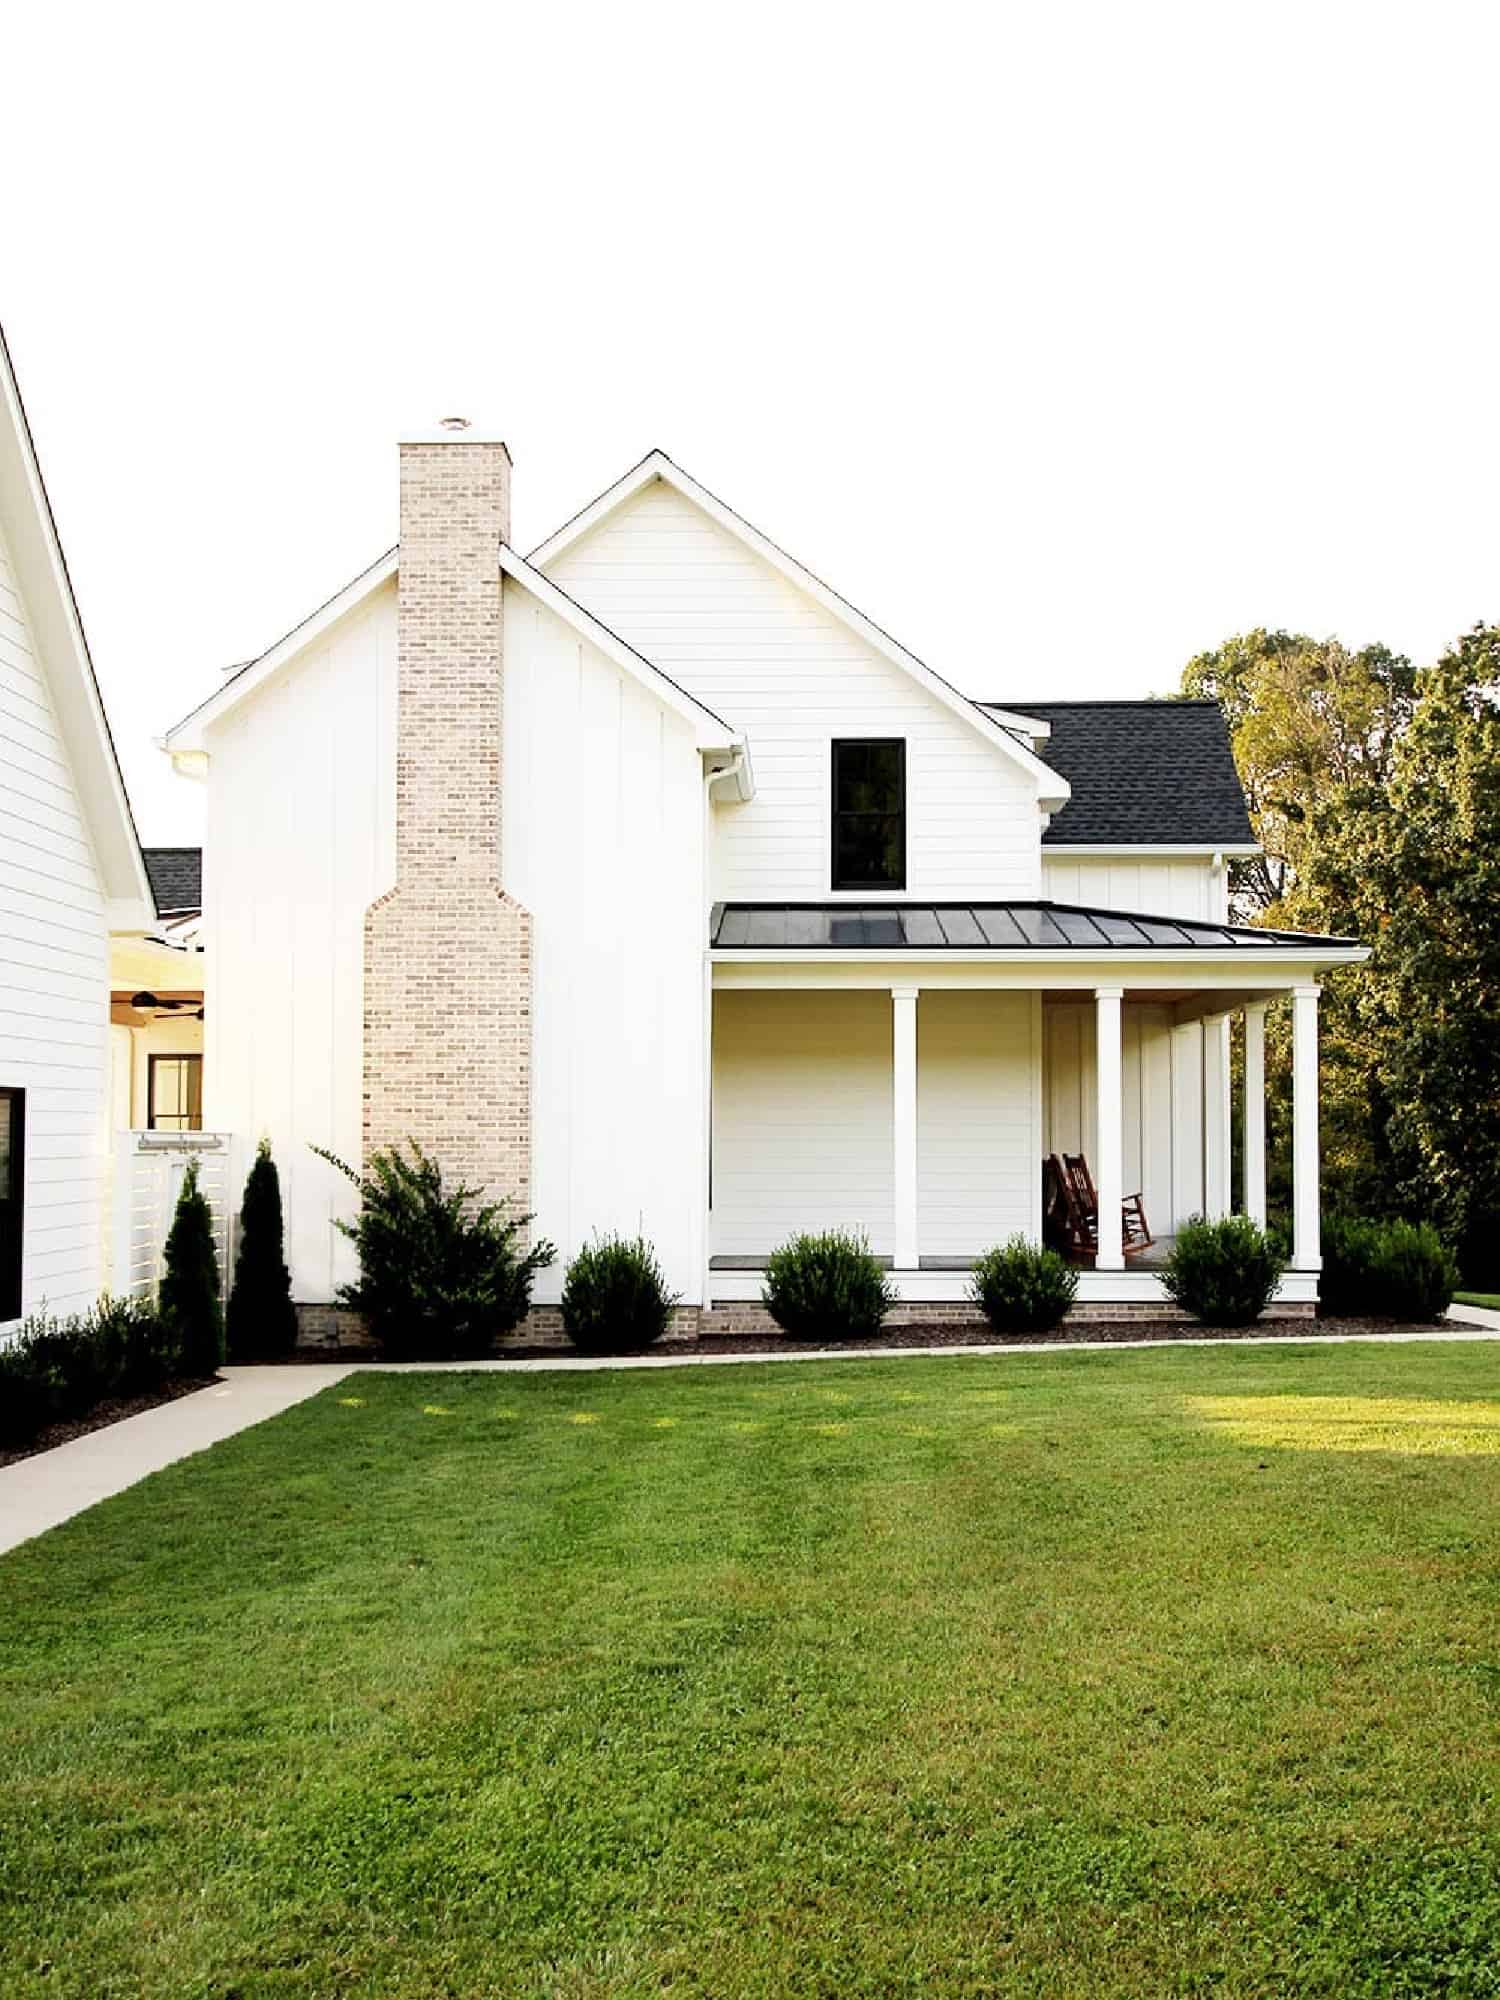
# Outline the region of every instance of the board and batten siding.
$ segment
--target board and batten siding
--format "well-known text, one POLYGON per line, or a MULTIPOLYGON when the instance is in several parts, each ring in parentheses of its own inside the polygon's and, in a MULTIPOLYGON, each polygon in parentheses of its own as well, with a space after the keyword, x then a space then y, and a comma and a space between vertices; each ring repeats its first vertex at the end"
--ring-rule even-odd
MULTIPOLYGON (((761 1256, 795 1233, 837 1227, 864 1231, 877 1256, 894 1252, 892 1002, 886 991, 726 991, 714 996, 712 1239, 715 1256, 761 1256)), ((1017 1232, 1035 1234, 1040 1214, 1039 996, 1004 992, 927 992, 918 999, 918 1243, 921 1256, 966 1257, 1017 1232)))
POLYGON ((1228 870, 1213 867, 1209 856, 1072 856, 1042 850, 1042 894, 1057 903, 1225 923, 1228 917, 1228 870))
POLYGON ((654 1244, 669 1286, 691 1305, 702 1299, 706 1164, 705 805, 701 762, 688 724, 520 586, 505 585, 505 722, 502 841, 505 884, 533 919, 532 1203, 535 1232, 557 1245, 558 1262, 538 1277, 533 1296, 539 1304, 559 1298, 567 1259, 597 1233, 642 1234, 654 1244))
POLYGON ((396 590, 394 581, 322 637, 207 734, 211 760, 204 853, 205 1127, 234 1132, 248 1155, 261 1137, 270 1138, 281 1178, 294 1297, 324 1303, 356 1272, 352 1250, 332 1224, 358 1206, 353 1187, 309 1150, 322 1145, 357 1167, 362 1143, 363 936, 364 910, 394 883, 396 590))
POLYGON ((1033 782, 999 749, 685 498, 659 480, 648 486, 547 566, 558 585, 750 740, 756 786, 753 800, 719 808, 715 815, 712 884, 716 899, 823 899, 830 896, 831 740, 861 736, 905 738, 907 746, 907 895, 1025 897, 1039 893, 1040 825, 1033 782))
POLYGON ((0 539, 0 961, 0 1084, 27 1092, 22 1310, 78 1311, 92 1304, 101 1290, 109 1099, 108 922, 103 887, 42 664, 8 551, 0 539))

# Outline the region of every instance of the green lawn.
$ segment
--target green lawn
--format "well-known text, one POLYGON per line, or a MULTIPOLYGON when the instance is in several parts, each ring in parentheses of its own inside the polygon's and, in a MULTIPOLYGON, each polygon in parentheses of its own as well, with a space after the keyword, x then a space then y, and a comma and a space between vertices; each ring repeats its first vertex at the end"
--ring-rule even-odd
POLYGON ((104 2000, 519 1996, 1298 1995, 1500 1995, 1500 1352, 1479 1345, 1245 1348, 743 1366, 595 1375, 361 1376, 0 1560, 0 1993, 104 2000))
POLYGON ((1456 1292, 1454 1296, 1454 1303, 1470 1305, 1500 1311, 1500 1294, 1494 1294, 1478 1292, 1456 1292))

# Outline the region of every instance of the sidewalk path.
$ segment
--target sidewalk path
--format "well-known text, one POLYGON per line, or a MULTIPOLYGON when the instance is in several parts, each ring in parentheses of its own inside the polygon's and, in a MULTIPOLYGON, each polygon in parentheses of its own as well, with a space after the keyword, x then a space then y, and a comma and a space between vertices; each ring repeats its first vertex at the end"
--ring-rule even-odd
POLYGON ((249 1366, 226 1369, 220 1382, 0 1469, 0 1553, 17 1545, 134 1484, 155 1471, 279 1413, 343 1378, 348 1364, 319 1364, 303 1366, 249 1366))
MULTIPOLYGON (((675 1352, 596 1358, 566 1353, 538 1357, 426 1363, 343 1363, 229 1367, 215 1385, 0 1469, 0 1553, 39 1534, 173 1462, 203 1450, 306 1399, 355 1372, 580 1372, 825 1361, 864 1362, 908 1357, 941 1358, 1127 1351, 1145 1348, 1232 1344, 1213 1338, 1193 1336, 1173 1339, 994 1343, 946 1348, 809 1349, 767 1354, 700 1354, 689 1345, 675 1352)), ((1454 1307, 1452 1331, 1308 1336, 1308 1344, 1500 1341, 1500 1313, 1469 1307, 1454 1307)), ((1296 1345, 1296 1336, 1250 1336, 1234 1340, 1233 1346, 1296 1345)))

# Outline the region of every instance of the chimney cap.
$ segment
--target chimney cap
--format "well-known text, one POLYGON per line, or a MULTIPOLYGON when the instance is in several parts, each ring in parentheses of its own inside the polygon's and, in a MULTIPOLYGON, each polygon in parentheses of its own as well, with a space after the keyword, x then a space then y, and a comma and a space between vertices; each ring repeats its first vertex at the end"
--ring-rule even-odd
POLYGON ((509 455, 504 439, 498 432, 462 415, 448 415, 403 429, 399 434, 399 445, 460 444, 498 446, 509 455))

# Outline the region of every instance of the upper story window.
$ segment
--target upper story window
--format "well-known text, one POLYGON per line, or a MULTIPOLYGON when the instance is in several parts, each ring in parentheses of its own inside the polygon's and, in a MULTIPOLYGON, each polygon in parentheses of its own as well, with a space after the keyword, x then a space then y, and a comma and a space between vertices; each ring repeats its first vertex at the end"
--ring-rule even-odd
POLYGON ((834 890, 900 890, 906 886, 906 821, 905 742, 901 739, 847 739, 832 742, 832 860, 831 885, 834 890))

